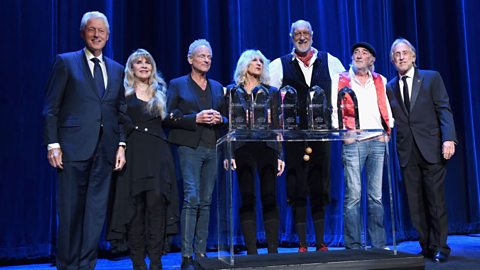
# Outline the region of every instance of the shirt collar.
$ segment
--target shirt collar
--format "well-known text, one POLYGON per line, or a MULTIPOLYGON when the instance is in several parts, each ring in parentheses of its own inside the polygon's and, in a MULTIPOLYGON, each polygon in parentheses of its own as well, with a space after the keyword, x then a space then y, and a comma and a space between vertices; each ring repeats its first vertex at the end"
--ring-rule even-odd
MULTIPOLYGON (((349 73, 350 78, 355 78, 355 74, 353 70, 353 68, 354 67, 350 66, 349 73)), ((373 78, 372 77, 372 74, 370 70, 368 70, 369 79, 373 78)))
MULTIPOLYGON (((314 52, 314 54, 312 58, 312 59, 316 59, 317 58, 318 50, 316 48, 312 47, 311 46, 311 50, 315 51, 314 52)), ((296 59, 295 48, 293 48, 291 52, 292 59, 291 59, 292 61, 296 59)), ((313 63, 313 62, 314 61, 310 62, 313 63)))
MULTIPOLYGON (((87 58, 87 60, 91 60, 92 58, 96 58, 95 57, 87 48, 84 48, 84 52, 87 58)), ((99 63, 104 62, 103 59, 103 53, 102 53, 97 57, 100 61, 101 62, 99 63)))
POLYGON ((408 76, 406 77, 413 79, 415 71, 415 68, 412 66, 406 73, 406 74, 402 76, 403 75, 399 75, 400 80, 403 76, 408 76))

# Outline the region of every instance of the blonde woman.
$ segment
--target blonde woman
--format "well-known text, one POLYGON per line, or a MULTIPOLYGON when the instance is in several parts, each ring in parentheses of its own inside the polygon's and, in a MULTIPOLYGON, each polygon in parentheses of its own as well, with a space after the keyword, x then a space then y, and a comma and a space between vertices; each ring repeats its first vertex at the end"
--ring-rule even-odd
MULTIPOLYGON (((257 228, 256 219, 255 179, 257 172, 259 176, 263 216, 268 253, 277 253, 278 245, 279 217, 276 201, 276 177, 283 173, 284 167, 281 144, 277 142, 238 142, 233 145, 235 157, 232 161, 232 168, 236 170, 241 195, 240 220, 245 243, 247 250, 247 254, 257 254, 256 239, 257 228)), ((250 104, 257 95, 256 90, 260 88, 267 92, 269 99, 270 116, 268 121, 273 129, 279 128, 278 113, 279 95, 277 89, 268 85, 269 81, 268 60, 259 50, 246 50, 239 58, 234 75, 235 85, 227 87, 228 91, 235 87, 240 88, 246 93, 245 98, 246 102, 250 104)))
POLYGON ((162 127, 162 123, 166 116, 166 85, 163 79, 158 75, 155 62, 151 54, 143 49, 139 49, 130 55, 126 63, 124 83, 127 109, 127 116, 125 122, 125 127, 127 135, 127 163, 124 170, 120 174, 116 182, 115 193, 109 236, 110 240, 121 237, 126 237, 134 269, 146 269, 145 256, 147 251, 150 261, 150 270, 162 268, 161 259, 164 241, 167 205, 171 205, 173 200, 177 200, 174 185, 176 185, 174 165, 167 138, 162 127))

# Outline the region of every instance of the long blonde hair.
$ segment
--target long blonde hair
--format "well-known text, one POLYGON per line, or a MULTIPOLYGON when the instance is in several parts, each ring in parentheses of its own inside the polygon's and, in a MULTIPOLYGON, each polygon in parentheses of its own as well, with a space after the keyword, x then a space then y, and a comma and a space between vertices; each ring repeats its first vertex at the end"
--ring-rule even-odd
POLYGON ((125 68, 125 75, 124 79, 125 95, 126 97, 131 95, 135 93, 135 89, 134 86, 135 82, 135 78, 133 70, 133 64, 138 58, 142 57, 152 64, 152 70, 150 78, 148 80, 148 87, 147 92, 151 97, 147 104, 147 110, 151 115, 156 116, 160 116, 163 120, 166 115, 166 83, 157 70, 156 64, 152 56, 149 52, 144 49, 138 49, 130 55, 127 61, 125 68))
POLYGON ((260 83, 269 84, 270 80, 269 71, 269 65, 270 61, 260 52, 262 51, 250 49, 243 52, 238 60, 236 69, 235 69, 233 78, 236 84, 242 85, 245 84, 247 70, 249 65, 252 61, 252 60, 256 58, 260 58, 263 64, 263 68, 262 73, 260 76, 260 83))

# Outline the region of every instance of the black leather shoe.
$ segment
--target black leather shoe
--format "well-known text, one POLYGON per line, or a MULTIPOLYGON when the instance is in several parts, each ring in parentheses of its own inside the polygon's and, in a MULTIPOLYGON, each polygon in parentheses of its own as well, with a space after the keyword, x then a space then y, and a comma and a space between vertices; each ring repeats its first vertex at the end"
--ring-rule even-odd
POLYGON ((184 256, 183 258, 182 256, 181 268, 182 270, 185 269, 194 269, 194 264, 193 257, 191 256, 184 256))
POLYGON ((195 258, 207 258, 207 254, 205 253, 195 253, 195 258))
POLYGON ((432 258, 433 256, 432 252, 428 249, 422 249, 420 253, 418 253, 418 255, 422 255, 425 258, 432 258))
POLYGON ((162 270, 163 268, 163 266, 161 262, 160 263, 156 263, 154 264, 150 263, 149 270, 162 270))
POLYGON ((441 251, 436 251, 433 256, 432 261, 435 263, 442 263, 447 261, 448 259, 448 255, 445 253, 441 251))

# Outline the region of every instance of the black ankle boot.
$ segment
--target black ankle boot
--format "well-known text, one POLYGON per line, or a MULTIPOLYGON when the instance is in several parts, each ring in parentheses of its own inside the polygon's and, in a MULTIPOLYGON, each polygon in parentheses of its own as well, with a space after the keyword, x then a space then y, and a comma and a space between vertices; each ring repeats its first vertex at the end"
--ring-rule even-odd
POLYGON ((295 225, 295 229, 298 237, 299 243, 299 247, 304 247, 308 248, 308 245, 306 239, 306 223, 296 223, 295 225))
POLYGON ((317 251, 325 251, 326 246, 324 243, 324 219, 321 219, 314 221, 314 228, 316 240, 316 245, 317 251))
POLYGON ((163 266, 161 260, 157 262, 153 262, 151 261, 150 263, 149 270, 162 270, 163 268, 163 266))
POLYGON ((181 268, 183 270, 187 270, 194 269, 194 264, 193 257, 191 256, 184 256, 182 257, 181 268))
POLYGON ((145 262, 145 248, 143 242, 143 241, 136 239, 129 239, 128 243, 129 249, 129 256, 132 262, 133 268, 135 270, 147 270, 147 266, 145 262))

